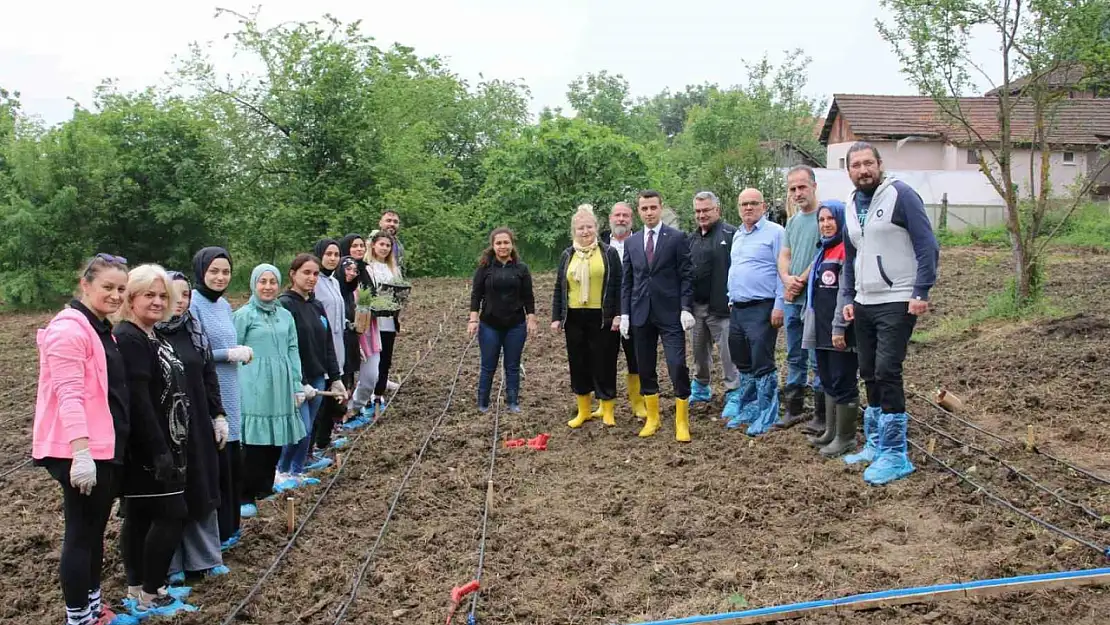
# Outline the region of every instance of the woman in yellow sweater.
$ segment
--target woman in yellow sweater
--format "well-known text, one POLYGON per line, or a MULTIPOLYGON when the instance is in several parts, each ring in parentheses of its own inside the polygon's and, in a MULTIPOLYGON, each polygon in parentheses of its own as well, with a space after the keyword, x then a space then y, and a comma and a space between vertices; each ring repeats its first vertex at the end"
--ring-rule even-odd
POLYGON ((598 224, 591 205, 580 205, 572 219, 573 244, 563 252, 554 289, 552 308, 552 330, 565 332, 572 388, 577 398, 577 416, 567 424, 572 428, 578 428, 591 418, 591 392, 600 400, 602 419, 606 425, 615 425, 614 402, 616 391, 616 364, 619 347, 620 290, 622 275, 621 259, 617 251, 599 240, 597 236, 598 224))

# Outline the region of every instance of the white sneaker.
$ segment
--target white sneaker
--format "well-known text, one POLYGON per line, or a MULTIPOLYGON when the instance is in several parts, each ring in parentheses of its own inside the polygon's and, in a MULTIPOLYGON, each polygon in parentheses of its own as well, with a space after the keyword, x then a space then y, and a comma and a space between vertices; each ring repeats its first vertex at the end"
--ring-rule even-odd
POLYGON ((389 391, 394 391, 398 389, 400 385, 392 380, 387 380, 386 389, 389 391))

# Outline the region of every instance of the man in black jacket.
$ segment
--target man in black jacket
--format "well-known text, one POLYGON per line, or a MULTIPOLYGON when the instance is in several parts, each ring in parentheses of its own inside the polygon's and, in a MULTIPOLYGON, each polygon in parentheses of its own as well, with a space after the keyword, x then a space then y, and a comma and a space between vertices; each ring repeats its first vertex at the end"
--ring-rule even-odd
MULTIPOLYGON (((633 212, 631 206, 625 202, 617 202, 612 206, 609 218, 609 229, 601 235, 602 241, 607 245, 616 249, 623 263, 625 243, 634 233, 633 228, 633 212)), ((627 392, 634 416, 640 419, 646 418, 647 414, 645 403, 641 391, 641 385, 635 349, 633 340, 622 336, 617 347, 624 350, 627 368, 627 392)), ((602 416, 600 404, 592 416, 602 416)))
MULTIPOLYGON (((727 279, 733 238, 737 228, 722 221, 718 197, 710 191, 701 191, 694 196, 694 209, 697 228, 687 236, 690 249, 693 280, 693 312, 695 323, 692 333, 692 348, 695 365, 695 374, 692 383, 690 403, 708 402, 712 395, 710 383, 712 345, 716 344, 723 370, 726 395, 734 395, 739 386, 739 373, 730 356, 728 341, 729 315, 727 279)), ((723 418, 732 418, 739 404, 726 401, 723 418)))

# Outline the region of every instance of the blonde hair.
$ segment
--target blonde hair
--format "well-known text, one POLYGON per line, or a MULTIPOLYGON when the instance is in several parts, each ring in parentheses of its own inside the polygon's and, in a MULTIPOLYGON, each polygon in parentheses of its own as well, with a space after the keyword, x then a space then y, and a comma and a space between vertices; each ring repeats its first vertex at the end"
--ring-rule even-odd
POLYGON ((158 264, 145 264, 128 271, 128 281, 122 304, 118 313, 119 320, 125 320, 135 322, 134 314, 131 305, 133 298, 138 294, 150 289, 155 282, 161 280, 167 292, 168 301, 164 312, 162 321, 168 320, 172 317, 178 296, 176 291, 165 269, 158 264))
POLYGON ((581 218, 588 218, 593 221, 596 230, 599 226, 599 222, 594 212, 594 208, 591 204, 585 203, 579 205, 571 219, 572 233, 574 229, 574 224, 581 218))

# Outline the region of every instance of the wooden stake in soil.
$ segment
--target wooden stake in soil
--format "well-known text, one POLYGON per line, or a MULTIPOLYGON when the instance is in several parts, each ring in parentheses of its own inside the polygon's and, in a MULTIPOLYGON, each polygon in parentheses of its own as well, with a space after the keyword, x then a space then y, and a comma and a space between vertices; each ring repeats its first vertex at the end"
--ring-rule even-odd
POLYGON ((1034 426, 1030 423, 1027 427, 1026 446, 1025 444, 1026 451, 1031 452, 1035 452, 1035 433, 1034 426))
POLYGON ((343 464, 343 457, 341 452, 337 451, 335 453, 335 467, 337 470, 341 468, 343 464))
POLYGON ((488 510, 492 510, 493 499, 494 493, 494 483, 492 479, 487 482, 487 489, 486 506, 488 510))
POLYGON ((934 455, 935 453, 936 441, 936 437, 930 436, 927 442, 927 450, 930 455, 934 455))
POLYGON ((295 531, 295 497, 291 495, 286 497, 287 507, 287 531, 290 535, 295 531))

